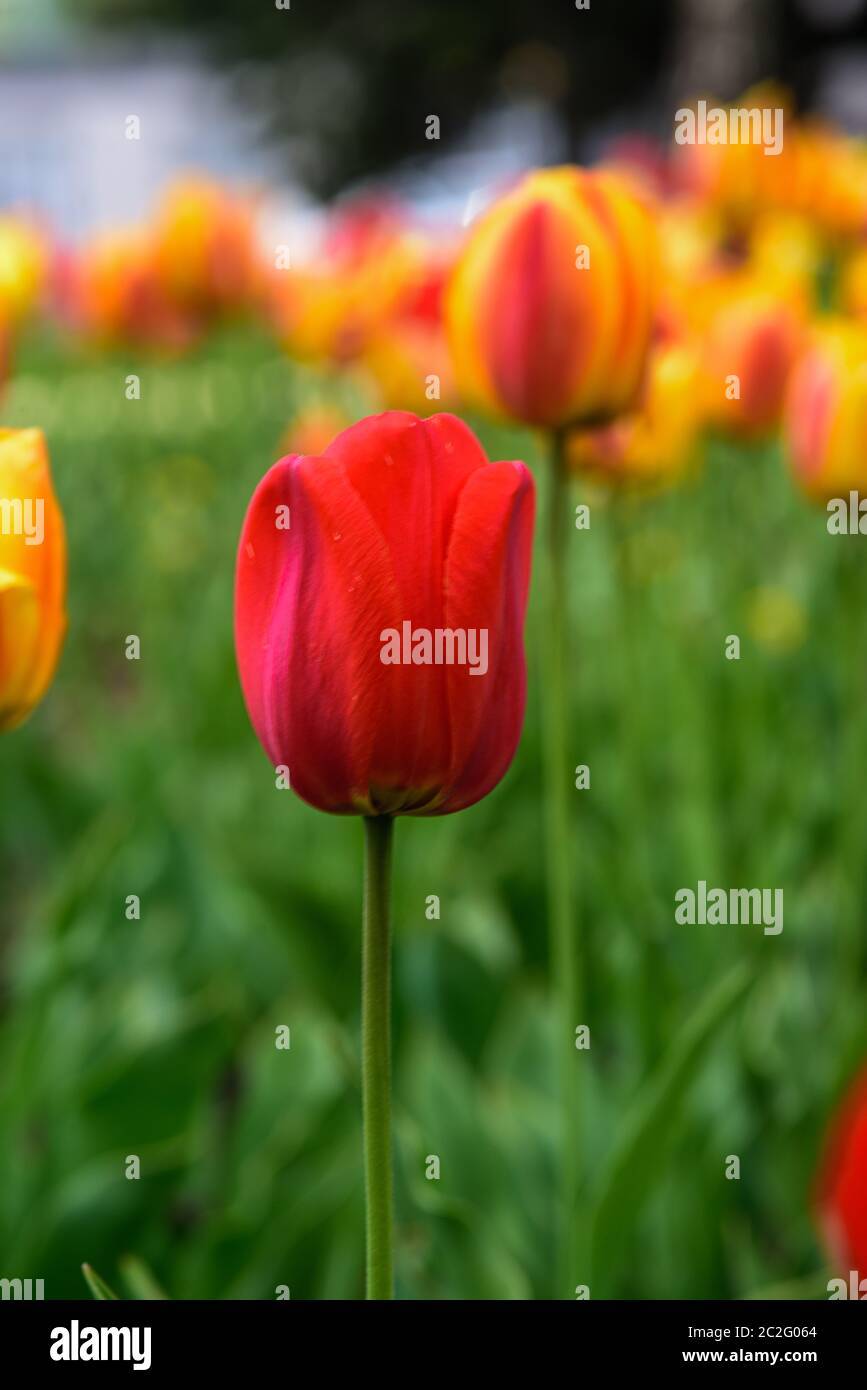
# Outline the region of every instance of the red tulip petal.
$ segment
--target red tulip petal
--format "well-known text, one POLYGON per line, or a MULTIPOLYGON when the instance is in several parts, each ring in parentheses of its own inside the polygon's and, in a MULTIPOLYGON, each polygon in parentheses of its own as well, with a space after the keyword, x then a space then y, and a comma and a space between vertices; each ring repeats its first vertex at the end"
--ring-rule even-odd
POLYGON ((372 728, 377 727, 378 711, 366 706, 379 698, 380 685, 358 672, 359 634, 394 608, 394 591, 381 538, 335 462, 292 457, 275 465, 259 485, 248 512, 240 544, 236 598, 236 637, 241 680, 251 720, 273 764, 287 764, 292 785, 301 796, 323 809, 342 811, 373 809, 364 804, 372 728), (330 531, 323 530, 318 501, 323 484, 331 487, 330 531), (346 577, 346 565, 364 577, 364 593, 356 598, 346 577), (290 507, 290 529, 278 529, 274 521, 280 506, 290 507), (311 488, 308 483, 314 469, 320 474, 311 488))
POLYGON ((439 811, 453 811, 475 803, 498 783, 510 764, 520 736, 525 703, 526 683, 523 631, 529 582, 535 497, 532 475, 522 462, 498 462, 472 475, 459 499, 446 566, 445 626, 452 629, 488 630, 488 669, 484 675, 473 675, 469 666, 446 667, 449 708, 453 739, 450 791, 439 811))
MULTIPOLYGON (((371 791, 374 809, 395 811, 427 800, 439 787, 447 771, 450 746, 443 676, 440 667, 382 664, 383 632, 389 628, 401 632, 404 620, 415 620, 405 576, 401 576, 378 523, 353 487, 348 471, 341 460, 329 456, 304 462, 304 487, 315 513, 315 523, 322 542, 315 593, 310 594, 309 613, 298 620, 310 634, 301 646, 315 644, 317 627, 338 650, 322 654, 323 680, 328 682, 328 661, 343 663, 345 717, 356 732, 354 765, 371 791)), ((420 472, 431 467, 425 451, 418 462, 420 472)), ((431 611, 437 606, 435 597, 427 598, 431 611)), ((311 708, 311 723, 322 715, 311 708)), ((423 551, 424 538, 416 537, 423 551)))
POLYGON ((867 1278, 867 1072, 862 1072, 846 1097, 833 1125, 823 1160, 818 1192, 819 1217, 836 1274, 844 1275, 854 1268, 867 1278))
POLYGON ((487 458, 474 435, 462 421, 446 413, 423 420, 407 412, 392 411, 362 421, 343 432, 327 449, 327 456, 341 459, 352 483, 379 528, 392 555, 398 588, 406 595, 406 617, 421 626, 436 627, 441 616, 442 570, 457 499, 466 480, 475 469, 487 466, 487 458))

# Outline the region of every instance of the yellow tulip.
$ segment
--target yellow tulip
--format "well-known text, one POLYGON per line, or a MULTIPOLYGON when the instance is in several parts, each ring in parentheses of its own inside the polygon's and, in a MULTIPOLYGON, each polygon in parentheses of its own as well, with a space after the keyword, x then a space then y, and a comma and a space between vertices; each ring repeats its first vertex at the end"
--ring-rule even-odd
POLYGON ((5 321, 16 324, 26 317, 35 307, 44 289, 47 271, 48 255, 44 239, 36 228, 13 216, 0 216, 0 312, 5 321))

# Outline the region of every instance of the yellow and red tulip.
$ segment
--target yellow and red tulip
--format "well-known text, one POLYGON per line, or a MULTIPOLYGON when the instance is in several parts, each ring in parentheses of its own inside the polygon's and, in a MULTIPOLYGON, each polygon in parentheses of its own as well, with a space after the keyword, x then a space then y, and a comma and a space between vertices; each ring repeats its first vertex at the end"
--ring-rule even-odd
POLYGON ((758 281, 723 277, 705 299, 697 298, 697 304, 706 306, 701 358, 702 376, 702 404, 706 420, 716 429, 740 439, 753 440, 765 437, 779 425, 787 382, 803 340, 803 318, 798 306, 780 293, 765 290, 758 281))
POLYGON ((0 733, 21 723, 41 700, 53 676, 65 632, 66 547, 63 519, 53 491, 48 454, 42 432, 37 429, 0 429, 0 733))
POLYGON ((260 289, 261 273, 251 204, 208 178, 188 176, 169 187, 157 211, 153 227, 154 267, 161 287, 167 299, 188 314, 206 317, 236 312, 250 307, 260 289))
POLYGON ((811 498, 822 501, 867 487, 867 325, 841 320, 818 330, 811 345, 798 362, 790 381, 785 410, 785 434, 791 466, 798 482, 811 498))
POLYGON ((657 277, 654 223, 647 203, 633 192, 627 179, 613 172, 564 167, 533 172, 490 208, 471 229, 448 286, 445 318, 457 381, 466 400, 496 414, 549 429, 608 419, 633 406, 640 388, 650 338, 657 277))

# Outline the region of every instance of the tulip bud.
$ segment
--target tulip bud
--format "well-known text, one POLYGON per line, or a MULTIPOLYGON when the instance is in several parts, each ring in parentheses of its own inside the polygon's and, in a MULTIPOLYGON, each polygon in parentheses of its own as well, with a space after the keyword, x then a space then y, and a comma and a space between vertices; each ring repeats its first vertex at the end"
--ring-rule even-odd
POLYGON ((846 1275, 853 1270, 867 1279, 867 1072, 862 1070, 833 1119, 826 1139, 816 1187, 817 1216, 835 1273, 846 1275))
POLYGON ((840 322, 821 330, 793 372, 787 395, 784 424, 788 453, 795 476, 808 495, 819 501, 867 487, 867 330, 859 324, 840 322))
POLYGON ((424 420, 400 411, 364 419, 338 436, 320 457, 289 456, 271 467, 255 492, 244 523, 238 554, 235 612, 236 649, 242 686, 251 721, 272 763, 288 767, 291 785, 302 798, 323 811, 364 814, 443 814, 471 805, 494 787, 510 765, 522 728, 526 678, 522 635, 529 575, 534 493, 531 475, 522 462, 489 462, 472 432, 459 419, 443 413, 424 420))
POLYGON ((0 430, 0 733, 24 721, 45 693, 55 669, 66 626, 65 607, 66 550, 63 520, 52 489, 49 460, 42 431, 36 429, 0 430))
POLYGON ((634 404, 641 383, 650 336, 656 277, 655 231, 649 210, 618 174, 567 167, 534 172, 491 208, 471 230, 447 290, 446 315, 457 382, 468 400, 494 413, 548 428, 611 418, 634 404))

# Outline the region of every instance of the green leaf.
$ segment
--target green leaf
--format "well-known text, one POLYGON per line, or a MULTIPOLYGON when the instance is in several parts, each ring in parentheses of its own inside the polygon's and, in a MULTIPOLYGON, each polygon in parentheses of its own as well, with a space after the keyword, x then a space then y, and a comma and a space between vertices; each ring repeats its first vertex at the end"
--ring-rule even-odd
POLYGON ((95 1300, 100 1301, 118 1301, 118 1297, 106 1283, 89 1264, 83 1263, 81 1268, 84 1277, 95 1300))
POLYGON ((708 992, 693 1015, 686 1021, 654 1074, 640 1092, 624 1123, 621 1136, 598 1185, 591 1221, 591 1292, 594 1297, 607 1296, 615 1266, 639 1211, 659 1173, 661 1155, 672 1130, 675 1115, 720 1028, 741 1001, 753 980, 748 966, 741 963, 708 992))
POLYGON ((129 1253, 119 1261, 121 1273, 133 1299, 146 1301, 167 1300, 168 1296, 162 1288, 146 1263, 138 1256, 129 1253))

